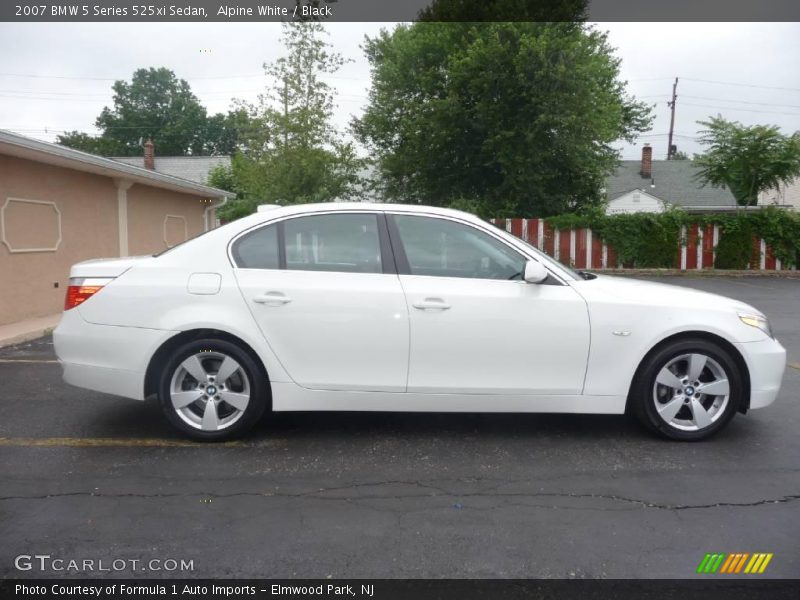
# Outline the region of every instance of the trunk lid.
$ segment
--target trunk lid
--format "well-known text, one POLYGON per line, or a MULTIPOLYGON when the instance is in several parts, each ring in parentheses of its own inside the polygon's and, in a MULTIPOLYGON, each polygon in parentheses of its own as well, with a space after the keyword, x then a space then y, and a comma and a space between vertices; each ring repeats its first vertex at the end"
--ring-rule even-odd
POLYGON ((96 278, 101 277, 114 278, 121 275, 136 264, 141 264, 153 258, 151 255, 116 258, 93 259, 80 262, 73 265, 70 271, 70 278, 96 278))

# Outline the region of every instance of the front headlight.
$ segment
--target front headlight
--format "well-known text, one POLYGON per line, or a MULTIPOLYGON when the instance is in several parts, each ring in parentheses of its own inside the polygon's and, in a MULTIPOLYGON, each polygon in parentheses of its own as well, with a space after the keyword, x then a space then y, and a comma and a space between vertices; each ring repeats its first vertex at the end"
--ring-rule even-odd
POLYGON ((773 337, 769 323, 766 317, 759 315, 742 313, 738 313, 740 320, 747 325, 757 328, 765 332, 768 336, 773 337))

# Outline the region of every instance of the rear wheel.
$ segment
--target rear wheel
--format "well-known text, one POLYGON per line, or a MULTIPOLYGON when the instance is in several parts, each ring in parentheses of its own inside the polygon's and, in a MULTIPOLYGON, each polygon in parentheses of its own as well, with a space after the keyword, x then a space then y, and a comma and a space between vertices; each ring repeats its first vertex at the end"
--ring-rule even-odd
POLYGON ((708 438, 724 427, 736 413, 744 397, 743 378, 735 361, 728 351, 715 343, 702 339, 685 339, 668 344, 654 353, 646 359, 632 388, 630 400, 638 419, 651 429, 670 439, 689 441, 697 441, 708 438))
POLYGON ((202 339, 187 343, 174 352, 161 373, 159 384, 159 400, 164 414, 172 424, 186 435, 199 441, 223 441, 237 437, 252 427, 263 414, 267 403, 267 382, 263 371, 249 355, 236 345, 226 341, 213 339, 202 339))

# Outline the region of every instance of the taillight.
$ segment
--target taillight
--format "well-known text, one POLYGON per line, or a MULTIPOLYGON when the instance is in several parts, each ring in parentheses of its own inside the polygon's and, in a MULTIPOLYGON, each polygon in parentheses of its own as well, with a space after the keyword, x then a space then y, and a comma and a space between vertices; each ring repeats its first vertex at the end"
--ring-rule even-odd
POLYGON ((95 294, 113 279, 111 278, 71 278, 66 292, 64 308, 65 311, 75 307, 82 303, 95 294))

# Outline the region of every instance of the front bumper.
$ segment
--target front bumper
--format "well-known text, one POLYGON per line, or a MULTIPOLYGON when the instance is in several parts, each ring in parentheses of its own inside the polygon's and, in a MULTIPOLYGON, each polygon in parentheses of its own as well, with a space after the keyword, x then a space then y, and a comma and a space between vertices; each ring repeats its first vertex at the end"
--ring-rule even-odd
POLYGON ((771 337, 761 341, 735 344, 747 364, 751 383, 750 408, 753 409, 765 407, 773 403, 779 393, 786 364, 786 351, 778 341, 771 337))
POLYGON ((84 320, 76 308, 63 313, 61 321, 53 333, 54 348, 63 370, 63 381, 78 387, 139 400, 144 400, 145 374, 150 360, 157 348, 178 332, 151 329, 92 324, 84 320))

